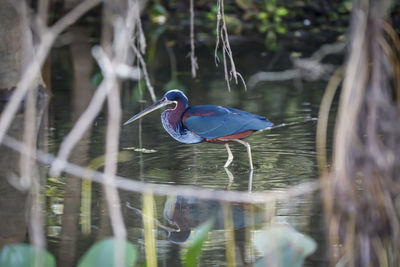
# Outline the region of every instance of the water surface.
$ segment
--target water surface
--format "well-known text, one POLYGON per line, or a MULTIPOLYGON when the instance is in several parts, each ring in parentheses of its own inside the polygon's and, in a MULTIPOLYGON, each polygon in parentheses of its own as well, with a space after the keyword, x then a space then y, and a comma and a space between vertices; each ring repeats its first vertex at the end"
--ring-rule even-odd
MULTIPOLYGON (((169 136, 162 127, 160 120, 161 111, 155 111, 137 122, 121 127, 120 151, 126 151, 131 158, 118 164, 118 175, 150 183, 196 186, 209 189, 247 191, 255 192, 268 190, 277 191, 306 182, 318 179, 315 146, 316 123, 308 122, 257 133, 246 139, 251 145, 255 171, 251 178, 245 146, 235 143, 231 144, 234 160, 227 172, 223 167, 228 155, 223 145, 204 143, 193 145, 180 144, 169 136)), ((162 196, 155 197, 157 219, 163 226, 181 228, 180 235, 158 228, 156 234, 157 255, 160 266, 179 266, 181 254, 193 234, 193 229, 210 218, 215 218, 215 224, 206 243, 199 266, 225 266, 226 237, 224 227, 224 205, 232 210, 237 266, 251 265, 260 254, 253 245, 254 236, 264 227, 274 225, 286 225, 314 238, 318 244, 318 250, 306 262, 307 266, 323 266, 325 262, 321 206, 318 196, 308 194, 263 205, 258 204, 230 203, 223 204, 212 200, 201 200, 197 198, 162 196)), ((262 83, 246 91, 240 86, 233 86, 231 93, 226 88, 221 66, 217 69, 213 64, 213 54, 209 47, 199 47, 200 68, 199 77, 194 80, 190 78, 188 59, 177 52, 187 48, 178 46, 166 49, 164 44, 160 41, 157 60, 150 64, 152 77, 158 98, 162 96, 172 78, 175 85, 181 84, 192 105, 211 104, 233 107, 264 116, 276 124, 301 121, 317 117, 319 105, 325 86, 325 82, 305 82, 300 89, 294 81, 262 83), (178 64, 171 70, 171 51, 178 64)), ((90 188, 83 186, 81 180, 65 175, 61 178, 48 180, 46 226, 49 250, 57 256, 60 265, 74 264, 84 252, 97 240, 112 235, 102 188, 96 183, 90 188), (81 189, 91 190, 90 217, 90 228, 83 220, 87 220, 81 206, 81 189)), ((52 82, 53 93, 51 97, 46 149, 55 154, 62 140, 86 105, 79 106, 81 95, 74 88, 78 87, 68 56, 75 51, 66 46, 53 51, 53 65, 55 69, 52 82)), ((91 130, 79 143, 77 149, 71 156, 71 161, 83 166, 93 166, 93 160, 104 154, 104 143, 106 120, 106 109, 96 119, 91 130)), ((140 213, 126 206, 142 209, 142 194, 120 190, 123 212, 128 232, 128 239, 136 245, 140 252, 140 262, 144 262, 144 232, 140 213)), ((270 56, 258 45, 255 49, 242 50, 235 48, 238 68, 246 78, 258 69, 263 69, 270 56)), ((151 103, 146 92, 140 98, 135 84, 124 84, 122 91, 123 121, 151 103), (139 99, 148 100, 144 105, 139 99)), ((278 63, 276 69, 285 68, 278 63)))

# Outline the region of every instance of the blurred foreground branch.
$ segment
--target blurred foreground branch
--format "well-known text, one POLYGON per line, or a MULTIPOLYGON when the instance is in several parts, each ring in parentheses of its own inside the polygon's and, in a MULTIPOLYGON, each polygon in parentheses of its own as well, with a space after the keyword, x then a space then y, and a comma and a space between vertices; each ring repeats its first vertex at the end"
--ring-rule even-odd
POLYGON ((2 141, 21 103, 29 90, 33 90, 32 85, 39 75, 42 66, 55 40, 59 34, 78 19, 89 10, 101 2, 101 0, 85 0, 75 8, 59 20, 52 26, 49 28, 44 27, 41 31, 40 40, 35 54, 23 73, 21 78, 9 101, 8 102, 3 111, 0 118, 0 142, 2 141))
MULTIPOLYGON (((159 195, 179 195, 185 197, 191 197, 195 196, 200 199, 206 199, 242 203, 263 203, 278 200, 286 200, 298 196, 312 193, 319 189, 319 184, 317 181, 311 182, 305 182, 281 191, 263 192, 252 192, 252 193, 237 191, 229 191, 213 190, 189 186, 185 186, 161 184, 147 183, 119 176, 115 176, 115 185, 120 189, 128 191, 144 193, 149 192, 159 195)), ((106 174, 99 172, 67 162, 66 162, 64 170, 67 173, 81 179, 88 177, 92 181, 104 184, 109 184, 105 178, 106 174)), ((26 146, 21 142, 9 136, 5 136, 3 144, 4 145, 14 150, 24 154, 26 153, 26 146)), ((54 155, 38 150, 35 159, 43 164, 51 165, 55 159, 54 155)))

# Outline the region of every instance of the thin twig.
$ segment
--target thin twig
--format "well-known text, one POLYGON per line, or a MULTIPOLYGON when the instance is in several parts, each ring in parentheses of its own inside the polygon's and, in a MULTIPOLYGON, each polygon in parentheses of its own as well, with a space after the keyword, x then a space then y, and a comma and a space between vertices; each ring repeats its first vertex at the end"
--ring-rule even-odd
POLYGON ((135 19, 135 25, 137 30, 136 31, 138 36, 136 37, 138 41, 138 47, 141 53, 144 54, 145 54, 146 48, 146 41, 142 26, 140 15, 140 13, 139 0, 135 0, 133 3, 132 0, 128 3, 131 5, 133 5, 133 9, 135 13, 134 15, 135 19))
POLYGON ((132 48, 138 58, 138 59, 140 63, 141 69, 143 73, 144 78, 146 82, 147 87, 150 93, 153 102, 156 102, 156 97, 155 95, 153 86, 151 84, 150 79, 148 74, 147 69, 146 63, 142 56, 140 51, 137 48, 134 43, 133 41, 131 44, 131 46, 132 48))
MULTIPOLYGON (((127 178, 119 176, 115 176, 116 178, 115 183, 116 187, 127 191, 144 193, 145 192, 152 192, 158 195, 165 195, 189 197, 195 196, 200 199, 205 199, 243 203, 264 203, 270 201, 284 200, 291 199, 295 197, 311 193, 319 189, 319 185, 318 181, 304 182, 298 185, 289 187, 286 189, 279 191, 254 192, 250 193, 243 191, 233 191, 213 190, 191 186, 162 184, 148 183, 137 181, 132 178, 127 178)), ((63 171, 80 179, 89 178, 91 181, 103 184, 107 184, 104 173, 99 172, 67 162, 63 171)), ((26 147, 22 142, 5 135, 3 145, 21 153, 26 153, 26 147)), ((46 165, 51 165, 55 159, 54 155, 38 150, 34 157, 40 162, 46 165)))
POLYGON ((216 41, 214 53, 214 58, 216 66, 218 66, 219 61, 220 62, 219 58, 217 54, 219 46, 220 32, 220 27, 221 15, 220 0, 218 0, 217 5, 217 16, 216 33, 216 41))
MULTIPOLYGON (((177 229, 173 228, 163 225, 160 221, 153 217, 152 218, 148 218, 153 220, 156 226, 168 232, 179 232, 180 230, 181 229, 177 229)), ((147 216, 143 214, 143 213, 140 209, 134 208, 136 207, 131 206, 129 202, 126 202, 125 205, 128 208, 132 210, 140 216, 143 217, 147 217, 147 216)))
POLYGON ((191 64, 192 78, 195 78, 196 76, 196 72, 198 68, 197 57, 196 59, 195 53, 194 34, 194 5, 193 0, 190 0, 190 38, 191 50, 190 54, 191 64))
POLYGON ((134 11, 135 22, 135 34, 133 34, 133 39, 131 43, 131 47, 133 51, 138 58, 140 69, 142 70, 146 83, 148 89, 153 102, 156 102, 156 98, 154 88, 151 83, 149 75, 147 69, 146 63, 143 57, 145 53, 146 49, 146 41, 142 26, 139 10, 140 9, 139 5, 138 0, 132 1, 132 0, 128 3, 134 11), (137 47, 135 44, 135 38, 137 41, 137 47))
POLYGON ((230 46, 228 32, 225 18, 224 9, 224 0, 218 0, 217 5, 218 10, 217 13, 217 27, 216 31, 217 37, 216 41, 215 54, 214 56, 216 65, 218 65, 219 59, 217 55, 219 44, 219 39, 221 39, 222 47, 223 60, 224 70, 224 75, 227 85, 229 92, 230 90, 230 86, 229 82, 232 77, 235 79, 235 83, 238 84, 238 77, 244 86, 244 88, 247 92, 247 87, 245 82, 242 76, 236 69, 235 63, 233 58, 233 54, 230 46), (227 58, 229 59, 230 65, 230 69, 228 73, 227 58))

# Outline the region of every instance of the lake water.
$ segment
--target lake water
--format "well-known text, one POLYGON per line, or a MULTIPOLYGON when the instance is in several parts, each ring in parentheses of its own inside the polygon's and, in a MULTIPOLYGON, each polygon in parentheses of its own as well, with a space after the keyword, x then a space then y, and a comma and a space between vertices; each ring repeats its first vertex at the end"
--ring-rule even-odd
MULTIPOLYGON (((180 144, 171 138, 163 129, 160 120, 161 111, 155 111, 137 122, 121 127, 120 150, 129 156, 118 164, 118 175, 149 183, 196 186, 207 189, 238 191, 280 191, 292 186, 318 179, 315 144, 316 122, 300 123, 304 120, 317 117, 320 102, 326 86, 326 82, 304 82, 300 85, 294 81, 262 83, 245 91, 241 85, 235 86, 228 92, 223 76, 223 68, 214 66, 213 45, 201 44, 197 51, 200 69, 198 76, 194 81, 190 76, 190 61, 186 56, 189 46, 181 45, 167 47, 165 39, 156 41, 156 56, 148 66, 158 98, 162 96, 168 86, 179 85, 188 97, 191 105, 212 104, 237 108, 264 116, 276 124, 292 122, 300 122, 295 125, 257 133, 246 139, 252 148, 254 172, 251 178, 245 146, 235 143, 231 145, 234 159, 228 171, 222 167, 228 157, 224 145, 204 143, 193 145, 180 144)), ((181 266, 181 255, 193 236, 194 228, 211 218, 216 221, 210 233, 200 260, 200 266, 226 266, 226 236, 224 207, 230 207, 232 212, 236 259, 237 266, 251 266, 260 255, 254 245, 254 237, 264 227, 280 225, 288 226, 313 238, 318 243, 317 251, 307 259, 305 266, 325 266, 326 262, 322 208, 318 193, 310 193, 285 200, 262 204, 228 203, 182 196, 172 197, 167 194, 162 196, 155 196, 156 219, 164 226, 172 228, 181 227, 181 234, 158 228, 156 232, 156 247, 159 266, 181 266)), ((49 251, 56 256, 59 266, 73 266, 81 256, 95 241, 112 235, 102 187, 97 184, 87 184, 74 177, 64 175, 59 178, 47 177, 45 225, 49 251), (81 203, 82 196, 90 202, 81 203)), ((88 78, 76 76, 86 71, 75 61, 83 51, 70 46, 63 46, 52 51, 52 75, 51 86, 53 95, 50 100, 45 135, 46 142, 42 148, 52 153, 56 153, 61 141, 87 104, 83 90, 92 87, 88 78)), ((102 170, 102 164, 95 160, 104 154, 106 109, 96 118, 92 128, 79 143, 70 160, 76 164, 102 170)), ((139 263, 145 262, 144 245, 144 233, 141 215, 143 196, 138 193, 120 190, 122 209, 128 233, 128 238, 140 251, 139 263)), ((265 52, 262 45, 241 44, 233 46, 237 67, 246 79, 258 70, 266 70, 275 54, 265 52)), ((139 104, 140 97, 135 84, 124 84, 121 93, 124 121, 150 103, 149 96, 143 88, 143 98, 148 102, 139 104)), ((287 53, 281 52, 281 56, 271 68, 278 70, 288 67, 287 53)), ((90 59, 80 58, 88 66, 94 66, 90 59)), ((97 71, 86 70, 92 78, 97 71)))

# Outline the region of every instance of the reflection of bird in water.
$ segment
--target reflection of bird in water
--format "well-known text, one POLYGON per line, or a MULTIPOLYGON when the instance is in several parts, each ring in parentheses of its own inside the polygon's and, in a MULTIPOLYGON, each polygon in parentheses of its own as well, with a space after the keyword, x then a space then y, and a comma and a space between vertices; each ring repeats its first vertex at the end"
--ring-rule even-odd
MULTIPOLYGON (((163 213, 164 217, 170 224, 179 228, 179 231, 168 232, 168 239, 174 243, 183 243, 188 239, 191 233, 191 229, 195 228, 201 224, 213 219, 214 224, 213 229, 224 229, 224 214, 222 205, 220 202, 212 200, 205 200, 194 198, 187 198, 180 196, 169 197, 165 204, 163 213)), ((229 204, 232 210, 232 216, 234 229, 236 230, 245 228, 255 224, 262 224, 264 221, 264 214, 255 212, 251 213, 247 209, 247 205, 241 203, 229 204), (254 220, 249 220, 247 219, 253 217, 254 220)))
POLYGON ((164 111, 161 116, 163 127, 173 138, 182 143, 191 144, 203 142, 216 143, 221 143, 225 144, 228 154, 228 160, 223 167, 228 167, 232 161, 233 157, 228 142, 235 141, 247 147, 250 169, 253 169, 250 144, 242 140, 256 131, 270 128, 274 125, 266 118, 250 113, 236 109, 212 105, 203 105, 190 107, 188 104, 188 98, 180 90, 170 90, 165 94, 161 100, 148 107, 125 122, 124 125, 128 124, 145 115, 157 109, 170 104, 175 104, 174 108, 171 108, 164 111))

